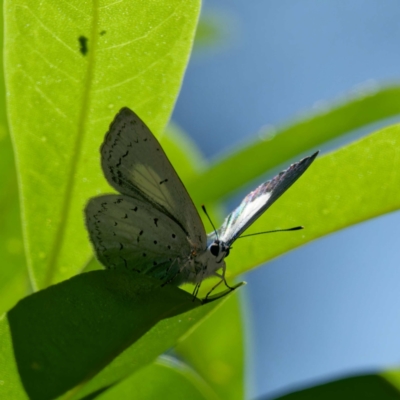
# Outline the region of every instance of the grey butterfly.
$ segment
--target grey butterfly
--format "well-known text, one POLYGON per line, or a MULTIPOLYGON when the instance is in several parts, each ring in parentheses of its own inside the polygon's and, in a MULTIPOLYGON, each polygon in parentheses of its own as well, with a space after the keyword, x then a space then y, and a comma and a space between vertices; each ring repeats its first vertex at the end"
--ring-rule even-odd
POLYGON ((85 210, 87 228, 98 259, 106 268, 128 269, 160 279, 165 284, 179 285, 186 282, 195 284, 195 296, 202 281, 211 276, 218 276, 220 280, 217 285, 223 281, 228 288, 232 289, 225 280, 226 265, 224 260, 228 255, 233 242, 303 174, 317 156, 318 152, 294 164, 247 195, 241 203, 225 220, 220 229, 207 235, 199 214, 184 186, 159 143, 145 124, 133 111, 127 108, 122 108, 111 124, 100 150, 102 169, 109 184, 121 194, 104 195, 90 199, 85 210))

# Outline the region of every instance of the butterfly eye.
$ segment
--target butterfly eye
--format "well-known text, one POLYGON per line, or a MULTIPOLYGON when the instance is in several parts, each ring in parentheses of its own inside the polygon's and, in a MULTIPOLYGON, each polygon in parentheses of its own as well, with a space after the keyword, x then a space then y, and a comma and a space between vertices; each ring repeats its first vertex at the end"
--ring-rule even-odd
POLYGON ((210 247, 210 251, 213 256, 217 257, 219 255, 220 249, 219 243, 215 243, 215 241, 210 247))

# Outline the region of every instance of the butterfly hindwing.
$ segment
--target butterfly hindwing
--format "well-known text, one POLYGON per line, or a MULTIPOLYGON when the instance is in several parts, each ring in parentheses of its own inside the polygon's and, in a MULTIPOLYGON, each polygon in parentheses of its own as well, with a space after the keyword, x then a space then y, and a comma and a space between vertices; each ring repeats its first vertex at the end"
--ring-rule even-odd
POLYGON ((196 248, 204 248, 206 244, 206 234, 202 222, 194 205, 184 186, 167 157, 160 144, 144 123, 134 112, 127 108, 122 108, 112 123, 101 148, 102 168, 109 183, 119 192, 133 198, 142 200, 147 202, 181 226, 196 248))
POLYGON ((305 158, 298 162, 293 164, 287 169, 283 171, 269 181, 262 184, 244 198, 239 206, 227 217, 219 230, 219 238, 225 242, 229 246, 252 224, 304 173, 318 155, 318 151, 311 156, 305 158))
POLYGON ((105 195, 90 199, 85 210, 87 227, 98 258, 107 268, 129 269, 162 279, 166 279, 179 268, 180 262, 186 259, 191 250, 185 233, 177 223, 151 205, 146 202, 123 195, 105 195))

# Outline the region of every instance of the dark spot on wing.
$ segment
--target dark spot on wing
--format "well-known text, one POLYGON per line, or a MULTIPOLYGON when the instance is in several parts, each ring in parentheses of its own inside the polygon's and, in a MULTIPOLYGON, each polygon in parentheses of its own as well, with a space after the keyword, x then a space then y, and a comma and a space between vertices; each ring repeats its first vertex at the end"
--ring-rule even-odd
POLYGON ((123 158, 126 157, 129 153, 128 149, 125 154, 122 155, 123 158))
POLYGON ((156 227, 158 227, 157 222, 158 222, 158 218, 154 218, 154 222, 156 227))
POLYGON ((176 238, 176 235, 174 234, 172 234, 172 238, 176 238))
POLYGON ((85 56, 88 52, 88 38, 82 35, 78 37, 78 39, 80 46, 80 52, 85 56))
POLYGON ((168 182, 168 179, 165 179, 159 182, 160 185, 164 183, 168 182))
POLYGON ((169 249, 171 249, 171 246, 169 245, 166 247, 169 249))
POLYGON ((114 226, 117 226, 119 224, 116 222, 114 222, 114 226))
POLYGON ((131 210, 136 212, 138 209, 137 205, 135 208, 131 209, 131 210))
POLYGON ((122 243, 118 243, 120 244, 120 249, 118 250, 122 250, 124 247, 122 243))
POLYGON ((148 255, 145 253, 143 253, 142 256, 145 257, 148 255))
POLYGON ((153 265, 156 266, 157 264, 156 260, 155 262, 154 260, 153 265))
POLYGON ((157 244, 157 241, 155 239, 153 243, 156 244, 157 244))
POLYGON ((127 219, 128 217, 127 213, 126 215, 125 213, 124 219, 127 219))

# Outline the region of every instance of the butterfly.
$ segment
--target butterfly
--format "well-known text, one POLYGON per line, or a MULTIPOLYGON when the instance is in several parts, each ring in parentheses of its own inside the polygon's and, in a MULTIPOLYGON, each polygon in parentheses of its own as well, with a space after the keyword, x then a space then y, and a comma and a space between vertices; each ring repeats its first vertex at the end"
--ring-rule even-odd
POLYGON ((102 195, 90 199, 85 209, 86 224, 97 258, 106 268, 127 269, 163 280, 163 284, 180 285, 187 282, 195 284, 194 296, 197 295, 201 282, 208 277, 217 276, 220 280, 211 291, 223 281, 230 290, 235 288, 228 285, 225 278, 226 267, 225 259, 229 254, 232 245, 251 224, 258 218, 302 175, 315 159, 318 152, 292 165, 269 181, 262 184, 246 196, 238 207, 229 214, 219 229, 207 235, 200 217, 193 202, 158 141, 145 124, 133 111, 125 107, 120 110, 111 124, 100 149, 102 170, 108 182, 119 194, 102 195))

